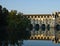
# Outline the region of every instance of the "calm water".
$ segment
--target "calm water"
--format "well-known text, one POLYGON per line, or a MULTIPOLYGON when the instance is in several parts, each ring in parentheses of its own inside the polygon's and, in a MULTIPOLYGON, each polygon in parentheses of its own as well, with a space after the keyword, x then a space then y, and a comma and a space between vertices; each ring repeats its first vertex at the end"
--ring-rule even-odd
MULTIPOLYGON (((21 42, 20 40, 19 46, 60 46, 60 43, 54 43, 53 41, 49 40, 22 40, 21 42)), ((35 31, 35 34, 37 34, 43 33, 44 35, 47 34, 48 35, 55 35, 55 32, 53 31, 56 31, 52 28, 46 33, 47 30, 45 30, 44 33, 43 32, 44 31, 39 30, 40 31, 35 31), (37 33, 37 32, 38 32, 39 33, 37 33)), ((56 35, 57 37, 59 33, 60 34, 58 30, 56 33, 57 33, 56 35)), ((31 34, 33 35, 34 34, 34 30, 31 34)), ((14 45, 8 44, 9 46, 13 46, 14 45)), ((16 43, 14 46, 18 46, 16 43)))
POLYGON ((23 44, 22 46, 60 46, 60 43, 56 44, 49 40, 25 40, 24 39, 23 44))

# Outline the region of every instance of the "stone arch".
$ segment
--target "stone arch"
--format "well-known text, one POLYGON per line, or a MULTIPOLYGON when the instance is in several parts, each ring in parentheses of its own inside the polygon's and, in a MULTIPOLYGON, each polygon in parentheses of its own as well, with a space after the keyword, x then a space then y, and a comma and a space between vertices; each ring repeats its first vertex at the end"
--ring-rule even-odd
POLYGON ((47 37, 48 40, 51 38, 47 37))
POLYGON ((40 37, 37 38, 40 39, 40 37))
POLYGON ((46 39, 46 37, 43 38, 46 39))
POLYGON ((35 39, 37 39, 36 36, 35 39))
POLYGON ((47 24, 47 30, 50 30, 50 24, 47 24))
POLYGON ((42 24, 41 27, 42 30, 45 31, 45 26, 46 28, 45 24, 42 24))
POLYGON ((58 24, 56 24, 55 29, 59 31, 60 29, 60 25, 58 24))
POLYGON ((40 38, 43 39, 43 37, 40 38))
POLYGON ((39 24, 35 24, 35 30, 39 30, 39 24))
POLYGON ((32 39, 33 39, 33 37, 29 38, 32 39))

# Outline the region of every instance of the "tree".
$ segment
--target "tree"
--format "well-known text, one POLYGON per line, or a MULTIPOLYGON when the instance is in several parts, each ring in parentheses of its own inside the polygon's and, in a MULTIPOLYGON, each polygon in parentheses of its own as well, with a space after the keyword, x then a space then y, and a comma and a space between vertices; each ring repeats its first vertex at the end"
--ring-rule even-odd
POLYGON ((2 42, 3 41, 7 41, 7 36, 8 38, 7 34, 8 36, 7 29, 7 22, 8 10, 6 8, 2 8, 0 5, 0 41, 2 42))
POLYGON ((32 30, 33 29, 33 25, 31 23, 29 26, 29 30, 32 30))
MULTIPOLYGON (((26 30, 29 26, 31 23, 29 19, 26 17, 22 15, 24 14, 20 13, 16 13, 18 12, 15 10, 11 10, 11 12, 9 12, 6 8, 2 8, 2 6, 0 6, 0 46, 1 46, 1 42, 3 41, 12 41, 10 42, 14 44, 16 41, 23 39, 28 39, 30 36, 30 30, 26 30)), ((7 46, 7 44, 5 45, 7 46)), ((6 43, 7 43, 8 42, 6 42, 6 43)))
POLYGON ((9 42, 10 40, 13 44, 16 40, 16 33, 17 35, 16 31, 17 33, 16 26, 17 26, 16 21, 17 18, 16 17, 17 11, 15 10, 11 10, 11 12, 9 12, 8 21, 7 19, 8 23, 8 34, 9 38, 8 36, 9 42))
POLYGON ((27 37, 30 36, 30 32, 25 29, 30 25, 30 20, 22 15, 22 13, 17 13, 16 10, 11 10, 13 11, 9 12, 8 21, 9 33, 9 39, 14 42, 18 40, 25 39, 29 38, 27 37), (28 34, 28 35, 27 36, 27 34, 28 34))
MULTIPOLYGON (((1 27, 2 26, 1 23, 2 17, 1 19, 2 13, 2 6, 0 4, 0 37, 2 37, 1 32, 2 32, 1 27)), ((3 38, 0 38, 0 46, 2 45, 1 40, 3 38)))
POLYGON ((17 29, 19 33, 18 34, 19 39, 28 39, 26 38, 30 35, 28 33, 30 32, 26 30, 26 27, 27 29, 30 24, 30 20, 19 13, 18 12, 17 19, 18 19, 17 24, 18 29, 17 29), (28 34, 28 35, 27 36, 27 34, 28 34), (19 38, 19 36, 20 36, 20 37, 19 38))

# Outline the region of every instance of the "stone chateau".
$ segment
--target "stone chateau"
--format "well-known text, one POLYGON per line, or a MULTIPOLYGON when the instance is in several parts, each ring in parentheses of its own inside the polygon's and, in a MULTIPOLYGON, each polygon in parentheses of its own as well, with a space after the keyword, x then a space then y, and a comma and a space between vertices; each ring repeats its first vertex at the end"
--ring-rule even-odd
POLYGON ((51 14, 23 14, 24 16, 31 20, 31 25, 32 23, 33 27, 37 24, 38 24, 40 28, 43 23, 44 25, 45 23, 45 27, 47 27, 47 25, 49 25, 51 29, 49 31, 46 29, 44 30, 46 31, 43 31, 40 29, 37 31, 33 30, 31 31, 31 35, 30 39, 51 39, 51 40, 55 38, 55 37, 58 36, 56 37, 60 39, 60 31, 57 31, 55 34, 55 30, 52 28, 56 27, 54 26, 58 24, 59 26, 60 24, 60 12, 55 12, 51 14), (55 35, 56 34, 56 36, 55 35))
POLYGON ((42 24, 45 24, 46 27, 49 23, 50 27, 54 27, 56 23, 57 24, 60 24, 60 12, 55 12, 51 14, 22 14, 31 20, 31 23, 34 27, 34 25, 39 24, 40 27, 42 24))

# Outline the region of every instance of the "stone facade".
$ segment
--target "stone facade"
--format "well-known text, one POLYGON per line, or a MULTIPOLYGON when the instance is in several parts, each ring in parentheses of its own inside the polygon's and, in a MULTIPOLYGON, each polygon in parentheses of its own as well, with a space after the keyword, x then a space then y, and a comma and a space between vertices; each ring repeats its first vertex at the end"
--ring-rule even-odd
POLYGON ((25 16, 32 21, 31 22, 31 23, 34 27, 35 24, 39 24, 40 27, 43 23, 44 24, 47 26, 49 23, 50 27, 55 27, 53 26, 57 23, 58 24, 60 24, 60 12, 55 12, 51 14, 22 14, 25 16))
POLYGON ((42 24, 45 24, 46 27, 49 23, 50 27, 54 27, 55 21, 55 16, 52 14, 24 14, 24 16, 25 16, 31 20, 31 24, 34 26, 36 25, 34 24, 39 24, 40 27, 42 24))
MULTIPOLYGON (((32 23, 33 27, 37 24, 39 24, 39 28, 42 24, 46 24, 45 25, 47 28, 48 23, 52 29, 51 28, 48 32, 46 28, 45 30, 46 31, 41 31, 41 29, 39 29, 39 31, 32 30, 31 32, 31 36, 36 36, 34 35, 38 36, 39 34, 39 39, 41 35, 46 36, 52 36, 54 39, 55 35, 55 30, 51 27, 55 27, 56 24, 59 24, 60 26, 60 12, 55 12, 51 14, 23 14, 24 16, 31 20, 31 25, 32 23)), ((59 36, 60 36, 59 32, 58 35, 59 36)))

